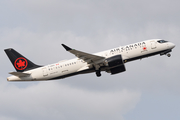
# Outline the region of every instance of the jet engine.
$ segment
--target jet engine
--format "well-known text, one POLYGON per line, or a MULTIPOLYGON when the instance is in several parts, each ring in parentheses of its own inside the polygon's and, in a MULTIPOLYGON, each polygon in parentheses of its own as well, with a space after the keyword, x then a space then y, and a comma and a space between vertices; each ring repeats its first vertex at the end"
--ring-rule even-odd
POLYGON ((106 59, 105 61, 106 67, 107 65, 110 69, 107 70, 107 72, 111 73, 111 75, 126 71, 126 69, 121 55, 116 55, 118 56, 114 56, 106 59))

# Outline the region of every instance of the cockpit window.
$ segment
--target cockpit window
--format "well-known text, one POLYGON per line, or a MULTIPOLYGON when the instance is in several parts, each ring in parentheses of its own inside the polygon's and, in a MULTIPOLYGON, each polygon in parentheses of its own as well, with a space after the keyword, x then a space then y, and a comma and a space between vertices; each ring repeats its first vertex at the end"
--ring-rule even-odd
POLYGON ((160 40, 156 42, 162 43, 165 43, 169 41, 162 40, 160 40))

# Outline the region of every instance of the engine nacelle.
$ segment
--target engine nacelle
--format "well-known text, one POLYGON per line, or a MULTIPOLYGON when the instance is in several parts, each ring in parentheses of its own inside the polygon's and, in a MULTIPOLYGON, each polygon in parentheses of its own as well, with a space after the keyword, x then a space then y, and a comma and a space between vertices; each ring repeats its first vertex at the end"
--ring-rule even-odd
POLYGON ((109 71, 111 74, 115 74, 126 71, 124 63, 121 55, 116 55, 118 56, 114 56, 110 58, 106 59, 106 65, 110 68, 109 71))
POLYGON ((110 69, 111 75, 119 73, 126 71, 125 66, 124 65, 110 69))
POLYGON ((106 62, 106 66, 109 66, 111 69, 111 67, 115 67, 119 66, 124 65, 124 63, 122 59, 122 56, 120 55, 116 55, 118 56, 114 56, 106 59, 105 64, 106 62))

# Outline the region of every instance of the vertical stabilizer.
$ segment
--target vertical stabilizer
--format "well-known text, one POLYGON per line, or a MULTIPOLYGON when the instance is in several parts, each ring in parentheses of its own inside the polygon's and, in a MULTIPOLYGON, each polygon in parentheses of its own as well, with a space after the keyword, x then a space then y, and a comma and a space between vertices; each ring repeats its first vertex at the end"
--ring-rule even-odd
POLYGON ((35 64, 29 60, 19 53, 13 49, 11 48, 3 50, 5 51, 10 60, 17 72, 21 72, 29 70, 36 68, 41 67, 41 66, 35 64))

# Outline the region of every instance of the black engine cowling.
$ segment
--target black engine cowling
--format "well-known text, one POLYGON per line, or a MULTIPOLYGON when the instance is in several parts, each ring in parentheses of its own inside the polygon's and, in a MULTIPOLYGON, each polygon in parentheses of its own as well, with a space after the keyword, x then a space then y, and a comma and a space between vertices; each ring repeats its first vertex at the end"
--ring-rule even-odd
POLYGON ((123 65, 118 67, 112 68, 110 69, 111 75, 119 73, 126 71, 125 66, 123 65))
POLYGON ((106 59, 106 62, 110 69, 108 70, 112 73, 110 74, 115 74, 126 71, 124 63, 121 55, 116 55, 118 56, 114 56, 110 58, 106 59))

